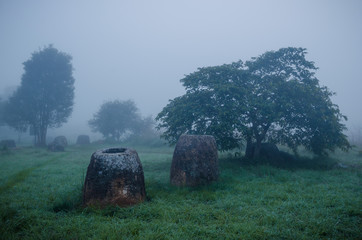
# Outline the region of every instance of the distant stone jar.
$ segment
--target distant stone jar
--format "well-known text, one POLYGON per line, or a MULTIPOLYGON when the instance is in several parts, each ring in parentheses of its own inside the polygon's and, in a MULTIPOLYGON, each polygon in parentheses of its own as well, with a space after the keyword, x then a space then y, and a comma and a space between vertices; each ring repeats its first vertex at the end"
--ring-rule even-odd
POLYGON ((88 135, 79 135, 77 138, 76 144, 81 145, 85 145, 90 144, 90 139, 88 135))
POLYGON ((144 201, 146 197, 143 169, 140 160, 136 151, 128 148, 111 148, 109 149, 99 150, 92 154, 85 180, 83 192, 83 204, 86 206, 93 205, 103 207, 110 205, 116 205, 122 207, 130 206, 144 201))
POLYGON ((53 142, 48 145, 48 150, 55 152, 61 151, 65 151, 65 147, 69 146, 68 145, 67 140, 65 136, 57 136, 53 141, 53 142))
POLYGON ((181 186, 196 186, 209 183, 218 179, 219 170, 218 169, 218 156, 216 142, 213 136, 207 135, 182 135, 179 139, 176 145, 173 156, 170 174, 170 181, 172 185, 181 186))
POLYGON ((7 140, 2 140, 0 143, 0 147, 3 148, 16 148, 16 144, 14 140, 9 139, 7 140))
POLYGON ((65 136, 58 136, 54 138, 53 142, 59 145, 61 145, 65 147, 69 146, 68 145, 68 144, 67 140, 65 136))

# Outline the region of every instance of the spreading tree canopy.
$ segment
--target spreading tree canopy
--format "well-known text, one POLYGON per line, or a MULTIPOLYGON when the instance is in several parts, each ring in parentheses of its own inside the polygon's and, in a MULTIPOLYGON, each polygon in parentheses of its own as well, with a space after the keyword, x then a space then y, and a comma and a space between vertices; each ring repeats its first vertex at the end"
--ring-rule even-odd
POLYGON ((109 101, 102 104, 99 110, 94 115, 92 119, 88 122, 91 128, 95 132, 99 132, 107 139, 111 139, 115 141, 119 141, 123 135, 127 133, 140 134, 152 125, 149 118, 142 119, 139 113, 135 103, 131 100, 123 101, 117 100, 109 101))
POLYGON ((159 122, 158 128, 164 130, 163 137, 171 143, 175 143, 181 134, 210 134, 215 137, 220 150, 227 150, 239 147, 242 143, 246 143, 246 157, 258 159, 262 142, 273 142, 287 145, 295 151, 300 144, 316 154, 326 154, 328 150, 333 150, 338 147, 345 150, 350 147, 346 137, 343 133, 345 125, 341 122, 347 118, 342 115, 337 105, 333 104, 330 98, 333 94, 327 87, 320 86, 315 74, 316 68, 314 63, 305 59, 306 49, 302 48, 283 48, 277 51, 269 51, 244 63, 240 61, 219 66, 200 68, 195 72, 185 76, 181 81, 186 90, 186 94, 171 100, 156 117, 159 122))
POLYGON ((36 145, 41 146, 46 146, 46 136, 48 127, 58 127, 65 123, 72 112, 74 93, 74 79, 72 75, 73 69, 71 62, 71 56, 58 50, 51 45, 33 53, 30 59, 23 63, 25 72, 22 77, 20 86, 9 99, 5 107, 5 120, 8 125, 18 130, 22 130, 30 128, 36 139, 36 145))

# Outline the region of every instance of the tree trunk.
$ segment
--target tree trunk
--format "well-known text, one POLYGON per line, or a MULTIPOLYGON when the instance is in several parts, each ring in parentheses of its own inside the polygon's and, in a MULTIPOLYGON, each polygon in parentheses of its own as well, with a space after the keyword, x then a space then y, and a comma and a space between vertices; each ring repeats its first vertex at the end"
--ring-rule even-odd
POLYGON ((46 140, 47 130, 47 126, 44 126, 40 127, 40 128, 37 133, 37 137, 36 146, 41 147, 46 147, 46 140))
POLYGON ((40 143, 42 147, 46 147, 46 142, 47 128, 48 127, 44 126, 41 131, 41 138, 40 143))
MULTIPOLYGON (((247 142, 245 154, 245 157, 249 159, 259 159, 260 157, 261 148, 262 142, 264 139, 268 130, 271 125, 271 123, 269 123, 264 126, 263 127, 263 131, 260 133, 259 133, 257 128, 256 127, 252 127, 251 129, 252 130, 247 133, 247 137, 246 138, 247 142), (254 136, 256 140, 257 141, 253 143, 253 136, 254 136)), ((253 126, 258 126, 257 125, 257 123, 253 123, 253 126)))
POLYGON ((260 157, 261 146, 261 142, 262 141, 258 140, 257 141, 254 145, 253 159, 259 159, 260 157))
POLYGON ((258 142, 253 143, 253 142, 250 137, 249 139, 248 137, 247 141, 245 153, 245 157, 248 159, 258 159, 260 157, 261 145, 261 140, 256 141, 258 142))
POLYGON ((245 156, 247 159, 252 159, 253 157, 254 152, 253 149, 253 144, 251 138, 252 137, 247 137, 247 141, 246 145, 245 156))

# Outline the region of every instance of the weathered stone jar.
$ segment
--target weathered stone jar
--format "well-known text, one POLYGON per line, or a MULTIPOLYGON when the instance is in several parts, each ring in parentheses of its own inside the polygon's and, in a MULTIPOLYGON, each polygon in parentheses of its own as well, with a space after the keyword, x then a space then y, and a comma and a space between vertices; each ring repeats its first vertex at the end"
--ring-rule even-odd
POLYGON ((195 186, 208 183, 217 180, 219 172, 218 167, 218 156, 216 142, 213 136, 207 135, 182 135, 177 142, 174 152, 170 174, 170 183, 177 186, 195 186))
POLYGON ((53 141, 53 142, 48 145, 48 150, 55 152, 61 151, 65 151, 65 149, 68 145, 67 140, 65 136, 57 136, 53 141))
POLYGON ((85 180, 83 192, 83 203, 85 206, 94 205, 102 207, 109 205, 117 205, 123 207, 130 206, 144 201, 146 197, 143 169, 140 160, 136 151, 128 148, 111 148, 109 149, 99 150, 92 154, 90 162, 85 180))
POLYGON ((87 135, 79 135, 77 138, 76 144, 81 145, 86 145, 90 144, 90 137, 87 135))

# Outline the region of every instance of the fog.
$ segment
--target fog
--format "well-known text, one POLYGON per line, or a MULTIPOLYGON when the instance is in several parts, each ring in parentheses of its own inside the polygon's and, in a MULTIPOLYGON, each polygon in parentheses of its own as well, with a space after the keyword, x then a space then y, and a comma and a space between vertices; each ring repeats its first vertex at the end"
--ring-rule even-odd
POLYGON ((362 108, 360 104, 362 88, 362 0, 335 1, 331 0, 275 1, 227 1, 194 0, 180 1, 93 1, 14 0, 10 1, 0 0, 0 96, 5 97, 20 84, 23 67, 22 63, 31 57, 31 53, 49 44, 73 57, 75 85, 75 101, 73 113, 69 121, 53 133, 70 132, 77 135, 90 132, 87 122, 105 101, 117 99, 124 100, 130 99, 134 100, 143 116, 156 116, 170 100, 185 93, 184 89, 179 81, 184 75, 196 71, 198 67, 210 66, 233 62, 240 59, 244 61, 270 50, 277 50, 283 47, 303 47, 308 49, 307 59, 314 61, 319 68, 317 76, 322 84, 338 94, 332 99, 349 119, 347 124, 351 129, 362 128, 362 108))

